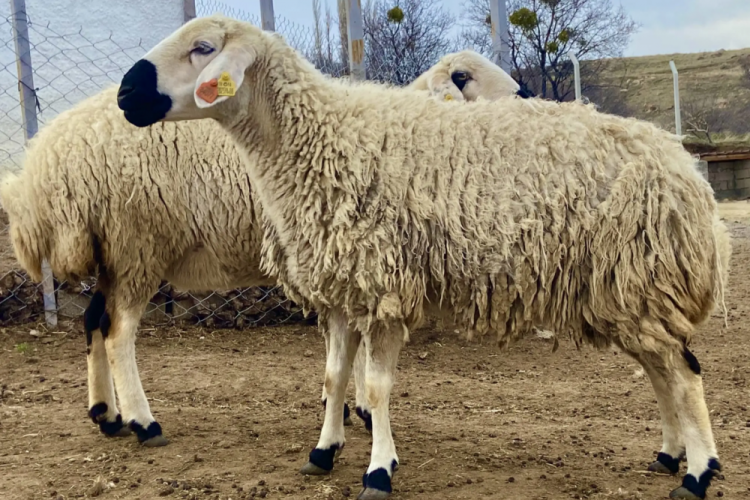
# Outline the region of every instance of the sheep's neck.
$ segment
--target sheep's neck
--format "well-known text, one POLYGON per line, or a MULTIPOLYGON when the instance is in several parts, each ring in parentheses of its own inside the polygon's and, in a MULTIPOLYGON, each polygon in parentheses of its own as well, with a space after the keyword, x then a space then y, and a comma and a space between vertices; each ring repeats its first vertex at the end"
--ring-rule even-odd
MULTIPOLYGON (((352 172, 348 158, 353 151, 343 150, 338 136, 330 130, 343 130, 342 123, 351 118, 352 113, 340 93, 347 90, 339 86, 333 86, 298 60, 295 52, 292 57, 288 53, 274 57, 280 64, 269 68, 265 78, 259 73, 251 77, 252 98, 248 102, 247 112, 227 127, 244 151, 255 194, 260 198, 265 214, 274 226, 289 256, 295 256, 299 243, 306 242, 309 249, 311 239, 333 231, 336 208, 344 198, 360 199, 370 183, 362 177, 362 172, 352 172), (315 235, 307 234, 312 225, 316 225, 315 235)), ((296 259, 287 262, 288 270, 304 291, 307 282, 302 271, 295 269, 296 259)))

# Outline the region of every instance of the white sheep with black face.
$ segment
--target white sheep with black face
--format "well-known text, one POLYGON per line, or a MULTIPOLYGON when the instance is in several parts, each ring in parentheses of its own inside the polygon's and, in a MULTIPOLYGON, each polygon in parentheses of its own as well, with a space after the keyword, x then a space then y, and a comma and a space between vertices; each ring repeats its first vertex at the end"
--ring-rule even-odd
POLYGON ((704 498, 711 479, 720 467, 702 387, 699 364, 688 348, 696 327, 704 322, 722 299, 732 246, 725 226, 720 221, 712 190, 676 137, 646 122, 604 114, 581 104, 518 99, 460 103, 415 98, 415 93, 371 84, 348 85, 325 77, 280 39, 248 24, 215 15, 190 21, 154 48, 125 75, 117 98, 128 121, 142 127, 158 122, 212 118, 236 139, 264 214, 282 251, 263 255, 262 267, 278 278, 292 296, 311 303, 329 335, 325 382, 329 402, 320 438, 303 473, 327 473, 345 442, 342 418, 345 389, 360 339, 364 339, 366 359, 366 396, 372 410, 373 446, 360 500, 387 498, 398 459, 390 427, 388 406, 400 348, 433 306, 471 335, 492 333, 504 347, 538 326, 599 347, 615 344, 642 364, 654 386, 663 422, 663 447, 655 466, 677 471, 681 454, 687 454, 688 471, 672 498, 704 498))
MULTIPOLYGON (((74 279, 93 274, 99 277, 97 289, 84 317, 88 348, 89 415, 106 436, 125 436, 134 428, 140 441, 151 447, 167 444, 160 425, 155 422, 141 385, 133 352, 138 319, 163 280, 193 292, 274 284, 260 269, 262 216, 234 142, 219 125, 209 120, 159 124, 139 130, 128 123, 117 106, 115 85, 77 104, 48 123, 28 146, 22 171, 4 178, 2 196, 11 227, 11 240, 20 264, 35 280, 41 280, 41 261, 48 259, 57 278, 74 279), (122 416, 115 400, 114 385, 118 385, 122 416), (111 368, 107 356, 115 360, 118 368, 111 368), (109 339, 109 328, 121 332, 109 339), (164 200, 168 206, 162 206, 156 200, 164 200)), ((364 393, 364 357, 360 355, 355 363, 357 413, 370 431, 372 422, 364 393)), ((502 74, 487 72, 481 78, 503 78, 502 74)), ((344 422, 351 423, 348 406, 344 405, 344 422)), ((321 399, 326 403, 325 387, 321 399)), ((440 64, 428 71, 436 72, 440 64)))

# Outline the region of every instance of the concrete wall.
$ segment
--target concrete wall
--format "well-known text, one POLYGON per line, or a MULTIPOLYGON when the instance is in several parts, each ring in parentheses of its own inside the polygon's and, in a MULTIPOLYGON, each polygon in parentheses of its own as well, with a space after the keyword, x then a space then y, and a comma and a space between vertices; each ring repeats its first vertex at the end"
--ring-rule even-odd
POLYGON ((708 162, 709 180, 714 190, 717 199, 746 199, 750 198, 750 159, 747 160, 708 162))

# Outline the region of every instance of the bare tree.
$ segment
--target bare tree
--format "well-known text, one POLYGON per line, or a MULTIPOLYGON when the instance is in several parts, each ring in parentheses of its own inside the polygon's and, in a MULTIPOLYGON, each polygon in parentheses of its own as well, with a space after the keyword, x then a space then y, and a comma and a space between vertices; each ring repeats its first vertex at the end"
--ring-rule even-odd
MULTIPOLYGON (((323 72, 337 76, 348 74, 348 48, 343 48, 347 43, 347 38, 341 38, 342 26, 344 34, 346 30, 346 11, 344 10, 343 23, 334 18, 327 3, 325 13, 321 12, 320 0, 312 0, 314 25, 314 45, 305 55, 313 64, 323 72)), ((342 3, 345 9, 345 0, 338 0, 339 16, 342 3)))
POLYGON ((440 57, 453 49, 456 43, 446 36, 455 23, 452 16, 443 9, 441 0, 369 0, 363 11, 365 46, 368 79, 393 83, 405 86, 438 61, 440 57))
MULTIPOLYGON (((622 6, 614 7, 612 0, 506 0, 509 17, 509 40, 513 73, 518 82, 543 97, 562 101, 570 98, 573 91, 573 66, 567 54, 572 51, 582 62, 582 90, 587 90, 587 83, 596 80, 604 65, 604 58, 619 57, 638 26, 625 12, 622 6)), ((464 0, 464 17, 465 25, 462 35, 463 42, 490 56, 490 31, 489 0, 464 0)))
POLYGON ((725 100, 710 96, 689 94, 682 98, 681 104, 682 118, 686 132, 701 141, 714 145, 718 134, 745 133, 747 129, 747 124, 750 120, 750 108, 746 106, 732 106, 725 100))

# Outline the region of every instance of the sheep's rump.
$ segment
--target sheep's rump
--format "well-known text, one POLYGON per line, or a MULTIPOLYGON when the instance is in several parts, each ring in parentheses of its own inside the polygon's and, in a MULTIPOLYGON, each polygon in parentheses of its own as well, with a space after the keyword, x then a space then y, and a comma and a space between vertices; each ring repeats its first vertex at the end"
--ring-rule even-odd
POLYGON ((374 88, 351 98, 363 100, 354 125, 342 120, 335 132, 307 129, 319 147, 304 153, 315 167, 308 175, 330 176, 329 164, 336 163, 335 178, 313 185, 298 182, 294 198, 307 200, 300 209, 306 220, 321 220, 298 229, 313 248, 300 247, 286 234, 285 243, 306 271, 295 278, 319 304, 341 303, 352 317, 365 318, 364 331, 373 320, 404 317, 407 326, 420 324, 427 301, 449 311, 458 325, 478 334, 495 331, 502 345, 536 326, 599 344, 614 341, 634 352, 689 340, 693 327, 706 319, 723 291, 730 250, 728 235, 718 218, 712 188, 697 172, 693 160, 675 137, 647 123, 603 114, 577 103, 562 104, 504 98, 492 103, 409 103, 403 97, 374 88))
POLYGON ((28 147, 23 169, 18 175, 6 177, 2 186, 2 202, 9 215, 12 242, 20 263, 37 280, 41 279, 40 266, 45 257, 58 278, 73 279, 90 275, 96 270, 95 241, 101 245, 101 253, 112 279, 128 283, 135 301, 163 278, 184 290, 228 289, 238 286, 266 284, 270 281, 259 270, 262 233, 258 206, 253 202, 249 178, 232 139, 218 124, 209 120, 178 123, 163 123, 140 129, 128 124, 117 105, 117 86, 112 86, 61 114, 40 130, 28 147))

